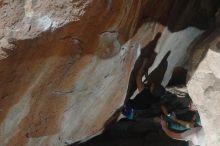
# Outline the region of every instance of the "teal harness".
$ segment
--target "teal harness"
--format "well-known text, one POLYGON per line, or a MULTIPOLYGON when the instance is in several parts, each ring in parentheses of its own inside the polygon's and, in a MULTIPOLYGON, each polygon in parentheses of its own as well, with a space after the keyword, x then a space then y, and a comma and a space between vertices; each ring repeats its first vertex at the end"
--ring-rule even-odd
MULTIPOLYGON (((166 120, 168 123, 168 128, 173 131, 180 133, 185 131, 191 128, 185 126, 178 123, 173 120, 175 118, 171 115, 167 115, 169 116, 166 116, 166 120)), ((194 126, 197 127, 197 126, 202 124, 201 123, 200 117, 198 112, 195 112, 195 117, 196 115, 194 122, 194 126)), ((186 116, 187 116, 187 114, 183 115, 186 116)))

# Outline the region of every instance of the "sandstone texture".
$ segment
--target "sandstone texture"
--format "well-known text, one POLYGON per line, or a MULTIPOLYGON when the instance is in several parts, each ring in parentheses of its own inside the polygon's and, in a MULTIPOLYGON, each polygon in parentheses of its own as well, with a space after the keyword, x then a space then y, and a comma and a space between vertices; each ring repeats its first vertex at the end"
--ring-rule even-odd
POLYGON ((65 146, 65 143, 71 143, 83 139, 87 139, 101 132, 105 122, 123 102, 126 95, 130 74, 142 48, 152 40, 157 32, 162 32, 162 36, 157 45, 156 50, 157 56, 149 72, 153 71, 160 63, 166 53, 172 51, 168 58, 168 67, 165 72, 162 84, 166 86, 171 78, 174 68, 181 67, 189 70, 188 90, 201 113, 203 125, 207 134, 207 146, 219 146, 220 127, 216 125, 219 118, 219 82, 220 62, 219 49, 220 45, 218 24, 220 19, 218 10, 220 5, 218 0, 61 0, 49 0, 45 1, 39 0, 0 0, 0 118, 0 146, 65 146))
MULTIPOLYGON (((7 57, 1 61, 1 81, 0 86, 1 100, 0 104, 1 110, 0 114, 1 128, 0 140, 2 145, 15 146, 32 145, 65 145, 64 142, 69 141, 73 141, 88 137, 101 131, 105 121, 111 114, 121 103, 125 94, 130 71, 136 59, 137 47, 136 43, 125 42, 135 32, 140 9, 140 2, 132 1, 127 2, 95 1, 89 4, 88 1, 71 1, 65 4, 74 13, 66 12, 62 12, 54 8, 57 2, 47 2, 39 1, 40 7, 38 6, 40 12, 44 12, 48 14, 50 10, 55 13, 51 17, 63 20, 58 22, 64 26, 59 28, 45 24, 49 19, 42 15, 38 17, 34 10, 31 14, 24 15, 17 21, 12 24, 7 24, 12 35, 3 35, 2 41, 14 46, 13 48, 1 45, 2 49, 8 53, 2 57, 7 57), (12 28, 18 25, 24 19, 30 18, 35 26, 39 18, 40 20, 40 26, 33 27, 33 32, 27 35, 22 27, 15 33, 12 28), (78 14, 77 11, 86 11, 86 13, 78 14), (62 14, 68 15, 67 20, 62 14), (74 15, 74 21, 70 20, 74 15)), ((153 37, 152 28, 149 31, 148 37, 153 37)), ((3 10, 10 7, 2 2, 3 10)), ((15 4, 19 9, 23 10, 26 5, 19 6, 15 4)), ((4 33, 7 33, 7 26, 2 26, 4 33)), ((62 11, 67 11, 67 7, 63 6, 62 11)), ((30 0, 27 4, 32 5, 30 0)))

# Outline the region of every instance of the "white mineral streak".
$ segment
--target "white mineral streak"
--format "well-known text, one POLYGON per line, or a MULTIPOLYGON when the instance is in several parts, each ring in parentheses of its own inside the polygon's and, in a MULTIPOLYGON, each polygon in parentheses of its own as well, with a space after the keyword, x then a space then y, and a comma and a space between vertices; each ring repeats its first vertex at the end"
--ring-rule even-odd
POLYGON ((171 77, 173 70, 176 66, 181 66, 186 60, 185 61, 186 56, 186 52, 188 47, 195 38, 200 35, 203 31, 193 27, 190 27, 178 32, 172 33, 167 29, 163 32, 160 40, 156 48, 156 52, 158 52, 158 54, 153 65, 152 66, 149 70, 149 73, 153 71, 159 64, 165 55, 168 51, 171 51, 171 53, 168 58, 168 67, 165 74, 164 79, 162 83, 163 86, 167 85, 171 77))
POLYGON ((38 24, 40 28, 44 31, 48 30, 52 25, 52 21, 50 17, 48 16, 44 16, 38 19, 38 24))
POLYGON ((25 8, 25 16, 28 17, 32 17, 34 13, 33 9, 32 8, 32 0, 26 0, 25 3, 24 10, 25 8))
POLYGON ((33 81, 31 85, 23 95, 19 102, 12 107, 8 113, 8 114, 0 126, 0 141, 4 144, 2 145, 7 144, 11 137, 13 137, 19 129, 17 128, 20 126, 18 126, 23 118, 25 118, 28 113, 29 112, 31 103, 30 103, 32 96, 31 94, 35 87, 36 86, 37 86, 46 72, 47 72, 50 65, 46 63, 40 73, 33 81))

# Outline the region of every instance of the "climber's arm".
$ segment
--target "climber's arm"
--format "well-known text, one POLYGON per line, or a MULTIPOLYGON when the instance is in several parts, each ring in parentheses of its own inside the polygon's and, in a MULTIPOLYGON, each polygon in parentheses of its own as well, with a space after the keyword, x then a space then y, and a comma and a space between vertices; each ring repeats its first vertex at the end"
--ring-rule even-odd
POLYGON ((167 125, 167 122, 162 119, 161 120, 161 125, 164 132, 170 137, 174 139, 180 140, 184 140, 181 135, 181 133, 177 133, 170 130, 169 129, 167 125))
POLYGON ((144 69, 144 68, 148 60, 148 59, 145 58, 142 64, 137 73, 136 77, 136 81, 137 87, 140 93, 144 88, 144 84, 142 80, 142 78, 144 71, 143 73, 144 69))
POLYGON ((175 116, 174 121, 188 128, 194 128, 194 123, 192 122, 184 121, 179 119, 178 120, 175 116))
MULTIPOLYGON (((173 114, 173 120, 178 123, 188 128, 194 128, 194 123, 192 122, 185 121, 178 119, 174 113, 173 114)), ((161 105, 161 109, 164 114, 164 115, 168 115, 168 113, 167 108, 163 105, 161 105)))

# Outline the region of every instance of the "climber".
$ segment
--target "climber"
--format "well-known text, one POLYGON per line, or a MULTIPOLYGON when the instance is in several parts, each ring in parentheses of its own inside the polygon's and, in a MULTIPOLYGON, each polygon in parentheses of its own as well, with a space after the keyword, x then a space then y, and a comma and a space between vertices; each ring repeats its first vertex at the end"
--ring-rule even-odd
POLYGON ((134 99, 131 99, 127 97, 126 98, 124 106, 125 107, 124 114, 126 116, 130 119, 133 119, 134 117, 134 113, 138 113, 143 115, 144 112, 143 111, 147 109, 149 110, 148 114, 145 114, 145 118, 146 116, 147 115, 152 117, 153 116, 160 115, 160 105, 158 109, 158 104, 160 103, 160 99, 163 94, 165 94, 165 88, 159 84, 162 82, 163 76, 166 70, 167 66, 167 59, 170 54, 170 51, 168 51, 157 68, 149 75, 147 84, 145 85, 143 81, 142 82, 142 77, 144 73, 144 68, 146 65, 148 61, 146 57, 137 72, 136 79, 136 84, 139 92, 135 97, 134 99), (158 75, 157 77, 151 74, 155 74, 158 75), (150 108, 151 107, 155 109, 153 110, 148 108, 150 108), (158 70, 159 67, 162 70, 158 70), (154 105, 155 107, 155 108, 153 107, 154 105), (159 108, 159 112, 158 110, 159 108))
POLYGON ((137 73, 136 80, 137 87, 139 92, 135 97, 134 99, 128 99, 128 100, 124 106, 124 110, 123 114, 129 118, 129 119, 133 119, 133 111, 136 110, 144 110, 148 108, 152 105, 160 102, 160 97, 164 94, 165 90, 162 86, 152 82, 150 82, 145 85, 144 84, 142 80, 143 73, 143 69, 145 66, 147 62, 147 59, 144 59, 142 66, 140 68, 137 73))
MULTIPOLYGON (((160 122, 163 130, 166 134, 172 138, 187 141, 189 141, 189 146, 199 145, 200 146, 204 146, 204 133, 202 128, 199 114, 192 101, 190 97, 188 95, 181 99, 187 101, 184 103, 188 104, 188 107, 184 109, 182 108, 179 109, 181 110, 177 110, 171 111, 167 110, 166 105, 161 105, 161 108, 164 114, 165 115, 161 116, 161 120, 160 122)), ((181 107, 178 103, 177 106, 179 106, 181 107)))
MULTIPOLYGON (((132 105, 136 104, 136 107, 140 109, 142 109, 148 107, 150 102, 153 102, 151 101, 147 101, 146 98, 141 98, 142 95, 151 96, 149 90, 144 90, 142 93, 141 91, 146 87, 143 86, 145 86, 143 82, 142 81, 142 76, 148 72, 148 69, 152 64, 153 63, 156 56, 156 54, 154 51, 155 48, 159 39, 161 36, 161 32, 158 32, 152 41, 145 46, 145 47, 141 49, 141 54, 139 58, 138 58, 132 71, 131 74, 128 87, 127 94, 124 102, 124 106, 126 107, 131 104, 132 105), (140 92, 137 96, 136 99, 131 102, 130 98, 136 89, 137 87, 139 92, 140 92)), ((131 111, 128 111, 133 109, 125 108, 127 111, 126 112, 131 113, 131 111)), ((150 87, 150 83, 149 82, 148 87, 150 87)), ((156 100, 155 98, 154 100, 156 100)))
POLYGON ((146 45, 146 46, 141 49, 141 53, 136 62, 135 63, 134 67, 131 73, 129 81, 127 93, 124 105, 133 94, 137 88, 136 80, 137 72, 143 62, 144 58, 145 59, 147 60, 146 64, 144 68, 145 73, 149 72, 148 71, 148 68, 152 65, 155 59, 157 54, 154 50, 160 37, 161 37, 161 32, 158 32, 152 41, 146 45))
MULTIPOLYGON (((185 104, 186 105, 181 105, 180 102, 174 102, 175 105, 180 107, 175 107, 175 109, 169 109, 169 110, 166 108, 167 104, 162 104, 161 107, 162 111, 164 115, 164 119, 168 124, 169 129, 176 132, 180 133, 195 127, 201 126, 200 116, 199 115, 198 111, 194 108, 193 103, 190 97, 189 96, 185 96, 187 97, 176 99, 181 100, 179 99, 184 100, 185 104)), ((170 101, 168 102, 173 102, 171 101, 170 101)))

